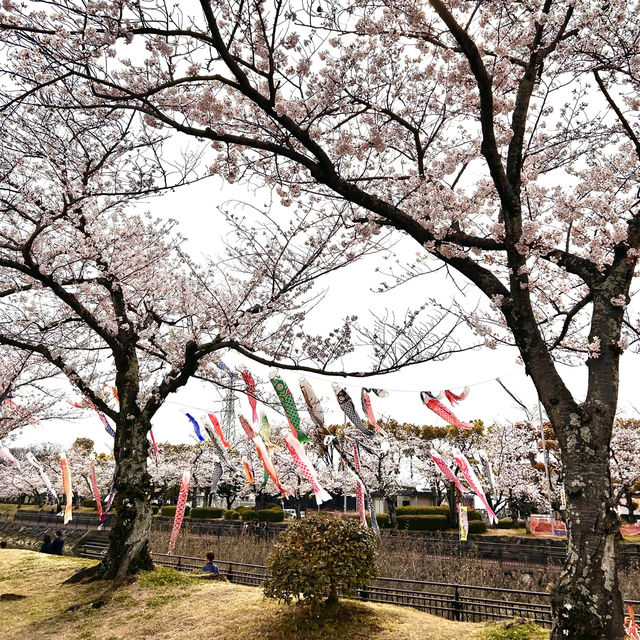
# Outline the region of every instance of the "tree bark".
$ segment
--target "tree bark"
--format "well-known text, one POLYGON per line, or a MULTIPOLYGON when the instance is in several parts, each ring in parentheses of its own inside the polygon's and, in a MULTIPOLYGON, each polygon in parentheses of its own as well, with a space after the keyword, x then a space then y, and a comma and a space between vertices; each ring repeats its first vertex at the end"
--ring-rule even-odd
POLYGON ((623 637, 622 621, 623 617, 622 597, 619 587, 616 562, 618 542, 620 537, 618 517, 612 506, 612 490, 607 456, 604 450, 595 455, 590 452, 599 450, 580 443, 569 454, 565 464, 567 499, 566 521, 568 534, 567 559, 563 572, 554 590, 552 601, 554 616, 554 625, 551 636, 552 640, 571 638, 575 640, 610 640, 623 637))
POLYGON ((148 443, 147 436, 150 425, 142 418, 127 420, 127 412, 121 412, 122 418, 117 428, 114 446, 117 468, 115 484, 116 490, 115 505, 117 509, 116 521, 110 533, 110 546, 99 568, 99 574, 102 578, 121 581, 128 575, 153 568, 148 542, 152 519, 152 509, 150 504, 151 484, 147 468, 148 443))
MULTIPOLYGON (((392 528, 396 528, 397 521, 396 516, 396 506, 397 496, 385 496, 385 500, 389 511, 389 526, 392 528)), ((371 517, 375 517, 374 513, 371 517)))

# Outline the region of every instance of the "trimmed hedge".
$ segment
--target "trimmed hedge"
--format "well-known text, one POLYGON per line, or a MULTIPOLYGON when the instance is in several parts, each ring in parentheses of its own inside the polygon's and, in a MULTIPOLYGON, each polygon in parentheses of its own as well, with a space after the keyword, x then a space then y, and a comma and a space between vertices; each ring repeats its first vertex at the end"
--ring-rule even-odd
POLYGON ((282 522, 284 519, 284 511, 280 509, 275 509, 271 509, 257 510, 257 517, 258 521, 263 522, 282 522))
POLYGON ((448 517, 438 514, 431 515, 401 515, 397 517, 398 528, 414 531, 437 531, 447 529, 449 525, 448 517))
POLYGON ((158 514, 159 510, 159 507, 156 505, 152 505, 152 514, 154 515, 158 514))
POLYGON ((81 506, 91 508, 95 508, 95 501, 92 499, 85 499, 81 501, 81 506))
POLYGON ((214 519, 221 518, 223 514, 224 510, 222 508, 202 507, 196 507, 191 510, 190 517, 193 519, 214 519))
POLYGON ((253 521, 257 519, 257 513, 255 509, 248 509, 242 512, 241 511, 240 516, 243 521, 253 521))
POLYGON ((239 513, 241 513, 245 511, 251 511, 255 510, 255 507, 243 506, 238 506, 233 509, 239 513))
POLYGON ((240 515, 237 511, 233 510, 225 510, 223 516, 224 520, 238 520, 240 519, 240 515))
MULTIPOLYGON (((176 505, 169 505, 167 506, 163 506, 161 510, 161 516, 167 516, 171 517, 175 516, 176 509, 176 505)), ((186 505, 185 510, 185 516, 188 516, 190 512, 190 507, 186 505)))
POLYGON ((481 520, 471 520, 468 522, 469 530, 469 534, 474 534, 485 533, 487 530, 487 525, 481 520))
POLYGON ((499 529, 512 529, 516 527, 518 523, 514 523, 512 519, 510 518, 504 518, 498 520, 497 527, 499 529))
POLYGON ((396 513, 398 516, 413 515, 442 515, 448 518, 449 516, 449 507, 445 504, 440 506, 402 506, 396 508, 396 513))
POLYGON ((376 513, 376 519, 379 527, 382 528, 388 528, 390 525, 390 519, 389 514, 385 513, 376 513))
POLYGON ((483 520, 482 515, 482 513, 478 511, 470 509, 468 509, 467 514, 468 521, 481 521, 483 520))

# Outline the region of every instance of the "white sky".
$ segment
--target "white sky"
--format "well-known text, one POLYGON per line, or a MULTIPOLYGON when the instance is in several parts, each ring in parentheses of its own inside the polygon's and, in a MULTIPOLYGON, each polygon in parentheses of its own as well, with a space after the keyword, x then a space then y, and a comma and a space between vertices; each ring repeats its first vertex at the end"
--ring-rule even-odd
MULTIPOLYGON (((327 423, 343 422, 344 415, 338 406, 330 384, 335 381, 345 385, 360 412, 360 390, 362 386, 390 389, 390 396, 384 400, 371 395, 375 416, 420 424, 445 425, 443 421, 421 403, 418 391, 460 390, 467 385, 472 387, 469 397, 453 411, 463 421, 480 418, 490 425, 492 421, 524 418, 524 412, 494 380, 498 377, 537 415, 537 397, 533 385, 518 362, 516 348, 501 347, 495 350, 484 348, 454 355, 444 361, 411 366, 397 373, 365 379, 338 380, 305 373, 321 400, 327 423)), ((407 307, 423 303, 423 297, 440 297, 446 302, 448 293, 441 278, 428 276, 388 294, 376 294, 363 284, 369 278, 372 284, 375 277, 371 263, 362 263, 343 271, 322 285, 328 288, 326 299, 309 319, 309 330, 318 331, 338 323, 344 315, 355 313, 366 322, 369 308, 396 310, 399 318, 407 307)), ((195 256, 199 254, 215 255, 220 249, 219 235, 222 223, 216 207, 228 200, 236 199, 252 201, 260 206, 269 199, 268 194, 254 193, 239 185, 228 185, 215 177, 153 199, 142 206, 158 216, 176 218, 179 222, 178 230, 187 238, 188 247, 195 256)), ((154 419, 153 428, 157 442, 194 442, 193 428, 183 412, 188 411, 198 419, 206 411, 221 412, 221 394, 211 385, 195 380, 171 397, 154 419)), ((78 437, 92 437, 98 450, 109 451, 111 440, 93 411, 77 412, 85 417, 67 422, 52 422, 26 427, 6 444, 22 445, 39 441, 53 441, 68 446, 78 437)), ((621 359, 619 412, 630 416, 637 415, 633 405, 640 407, 636 389, 639 355, 628 353, 621 359)), ((561 367, 565 380, 578 399, 584 396, 586 385, 585 367, 561 367)), ((268 369, 230 354, 222 357, 230 367, 246 364, 257 379, 264 381, 272 399, 276 398, 267 377, 268 369)), ((299 392, 297 372, 282 371, 283 377, 298 400, 298 407, 304 420, 304 405, 299 392)), ((343 364, 349 370, 366 369, 367 359, 351 360, 343 364)), ((252 413, 245 395, 240 395, 239 409, 247 418, 252 413)), ((285 419, 267 410, 272 425, 284 424, 285 419)), ((406 245, 414 252, 419 248, 416 243, 406 245)), ((477 295, 471 287, 469 295, 477 295)), ((341 369, 338 362, 332 369, 341 369)))

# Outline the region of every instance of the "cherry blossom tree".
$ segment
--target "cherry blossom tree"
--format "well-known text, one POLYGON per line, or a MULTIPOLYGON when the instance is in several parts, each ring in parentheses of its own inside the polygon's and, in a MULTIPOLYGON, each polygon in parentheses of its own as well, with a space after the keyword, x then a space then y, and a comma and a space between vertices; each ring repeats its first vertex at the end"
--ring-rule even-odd
MULTIPOLYGON (((100 576, 120 580, 127 574, 151 565, 147 539, 151 523, 150 482, 147 463, 150 422, 168 395, 183 387, 196 372, 215 381, 221 373, 213 365, 216 351, 233 348, 251 356, 254 349, 273 357, 285 357, 297 349, 295 338, 312 281, 326 270, 323 265, 306 265, 303 252, 293 252, 291 260, 280 259, 277 273, 267 274, 251 256, 259 251, 260 235, 254 237, 245 258, 231 256, 223 262, 199 265, 188 258, 173 230, 174 223, 155 221, 150 216, 126 214, 127 203, 163 188, 168 177, 157 159, 159 141, 136 132, 135 143, 130 140, 131 117, 112 113, 61 112, 31 105, 14 111, 0 132, 2 182, 0 186, 0 280, 4 296, 0 317, 0 344, 28 355, 48 368, 54 367, 80 395, 76 402, 96 412, 109 429, 115 429, 114 449, 117 520, 111 531, 109 550, 96 571, 100 576)), ((342 354, 350 345, 339 334, 333 354, 342 354)))
POLYGON ((483 296, 484 308, 471 316, 461 296, 457 301, 459 312, 490 345, 505 341, 516 346, 557 435, 562 452, 567 498, 568 549, 566 569, 554 590, 554 638, 610 638, 622 636, 623 608, 616 572, 617 526, 609 463, 609 444, 617 404, 619 356, 636 334, 637 321, 627 310, 640 244, 636 199, 640 144, 638 130, 638 3, 615 0, 604 4, 558 0, 483 2, 431 0, 427 3, 355 3, 215 2, 201 0, 198 12, 158 2, 140 4, 116 0, 88 6, 73 0, 57 2, 54 10, 40 11, 39 1, 19 4, 6 0, 1 20, 4 40, 15 49, 15 98, 54 84, 68 92, 66 103, 140 110, 152 126, 167 127, 208 142, 216 156, 211 170, 233 181, 249 177, 275 187, 286 206, 295 202, 300 213, 342 217, 359 228, 363 242, 389 227, 416 241, 419 252, 409 270, 445 265, 452 279, 472 283, 483 296), (578 400, 563 381, 556 362, 569 359, 583 366, 586 396, 578 400))

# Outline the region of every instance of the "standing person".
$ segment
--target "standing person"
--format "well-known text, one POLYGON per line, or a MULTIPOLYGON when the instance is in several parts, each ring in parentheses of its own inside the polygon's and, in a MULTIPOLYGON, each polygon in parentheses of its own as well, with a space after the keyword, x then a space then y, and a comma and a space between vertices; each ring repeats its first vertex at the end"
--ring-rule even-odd
POLYGON ((50 553, 56 555, 62 555, 62 551, 64 544, 64 540, 62 536, 62 533, 59 529, 55 534, 55 539, 51 543, 50 549, 50 553))
POLYGON ((202 571, 212 573, 219 574, 219 570, 218 566, 213 563, 215 557, 213 552, 207 552, 206 557, 207 563, 203 566, 202 571))
POLYGON ((52 542, 51 540, 51 536, 47 534, 44 535, 42 546, 41 544, 40 552, 45 553, 51 553, 51 546, 52 542))

